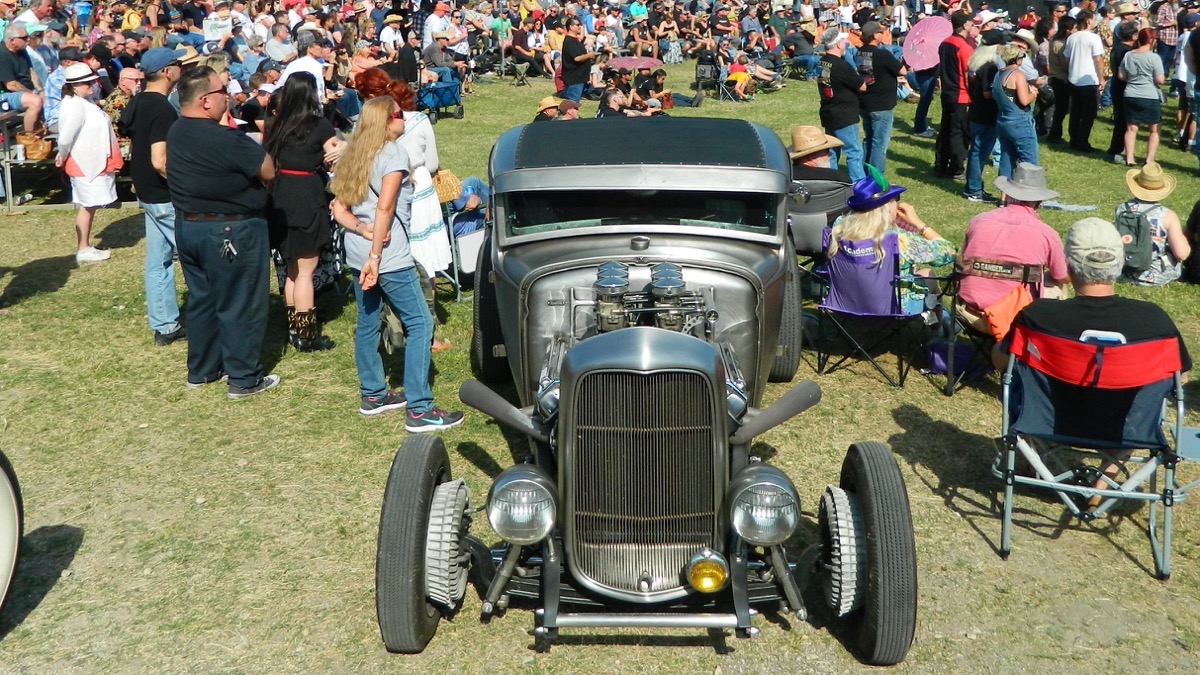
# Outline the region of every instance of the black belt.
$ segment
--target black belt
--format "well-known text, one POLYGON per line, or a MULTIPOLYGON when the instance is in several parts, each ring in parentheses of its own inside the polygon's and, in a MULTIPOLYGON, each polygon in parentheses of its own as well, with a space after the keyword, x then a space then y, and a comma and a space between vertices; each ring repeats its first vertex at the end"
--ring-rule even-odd
POLYGON ((258 217, 258 215, 245 213, 239 214, 199 213, 181 213, 181 217, 187 221, 232 221, 245 220, 258 217))

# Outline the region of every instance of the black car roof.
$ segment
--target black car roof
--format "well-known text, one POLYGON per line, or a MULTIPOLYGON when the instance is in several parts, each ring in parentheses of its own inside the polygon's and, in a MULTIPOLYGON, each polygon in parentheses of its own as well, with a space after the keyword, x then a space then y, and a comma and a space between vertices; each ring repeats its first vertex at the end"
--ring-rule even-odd
POLYGON ((497 143, 494 170, 504 171, 525 169, 597 165, 681 165, 746 167, 789 171, 790 165, 777 136, 765 127, 742 120, 702 118, 624 118, 532 123, 505 133, 497 143), (764 134, 770 134, 770 139, 764 142, 764 134))

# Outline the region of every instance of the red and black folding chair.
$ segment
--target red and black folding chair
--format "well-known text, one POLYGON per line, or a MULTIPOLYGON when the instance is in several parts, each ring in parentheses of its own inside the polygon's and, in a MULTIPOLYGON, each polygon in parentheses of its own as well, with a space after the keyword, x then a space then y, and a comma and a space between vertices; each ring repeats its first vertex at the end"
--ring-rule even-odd
POLYGON ((1014 486, 1019 484, 1054 491, 1074 517, 1088 523, 1110 512, 1118 503, 1131 501, 1150 502, 1148 532, 1158 578, 1169 578, 1173 509, 1200 480, 1182 486, 1176 482, 1175 468, 1182 460, 1200 460, 1199 430, 1183 428, 1184 409, 1179 341, 1176 337, 1127 343, 1121 334, 1089 331, 1077 339, 1060 337, 1017 325, 1013 328, 1008 367, 1002 381, 1003 422, 992 473, 1005 482, 1000 554, 1006 559, 1010 553, 1014 486), (1174 418, 1168 422, 1167 403, 1174 397, 1174 418), (1030 470, 1017 471, 1017 454, 1023 458, 1030 470), (1093 509, 1085 502, 1097 496, 1103 501, 1093 509), (1099 459, 1099 468, 1082 464, 1099 459))

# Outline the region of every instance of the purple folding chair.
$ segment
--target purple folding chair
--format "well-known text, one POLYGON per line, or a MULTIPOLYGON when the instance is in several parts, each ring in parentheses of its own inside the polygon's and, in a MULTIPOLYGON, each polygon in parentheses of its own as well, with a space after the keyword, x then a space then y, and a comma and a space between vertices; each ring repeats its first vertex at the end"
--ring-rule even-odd
MULTIPOLYGON (((831 355, 825 335, 818 340, 817 369, 819 374, 831 372, 857 355, 867 360, 892 386, 902 387, 911 366, 911 358, 920 344, 904 345, 904 332, 909 322, 923 319, 920 315, 906 315, 901 308, 898 237, 895 233, 887 233, 881 241, 882 257, 877 262, 875 244, 872 240, 857 241, 839 240, 839 251, 824 263, 823 272, 828 284, 828 294, 817 306, 824 318, 821 322, 822 328, 830 322, 851 346, 851 351, 829 366, 831 355), (899 363, 898 376, 894 379, 875 358, 880 347, 894 338, 900 338, 901 346, 897 353, 899 363), (873 340, 860 339, 851 332, 851 323, 873 329, 873 340)), ((827 250, 832 234, 830 228, 825 228, 822 241, 827 250)))

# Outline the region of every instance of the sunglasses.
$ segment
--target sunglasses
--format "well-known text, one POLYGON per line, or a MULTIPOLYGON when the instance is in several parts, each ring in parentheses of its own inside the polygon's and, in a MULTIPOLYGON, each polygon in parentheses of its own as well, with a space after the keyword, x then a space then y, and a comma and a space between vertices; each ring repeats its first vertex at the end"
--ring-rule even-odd
POLYGON ((204 93, 201 97, 206 97, 211 95, 218 94, 224 95, 228 96, 228 92, 224 87, 219 89, 204 93))
POLYGON ((405 119, 402 111, 399 112, 393 112, 389 114, 391 120, 405 119))

